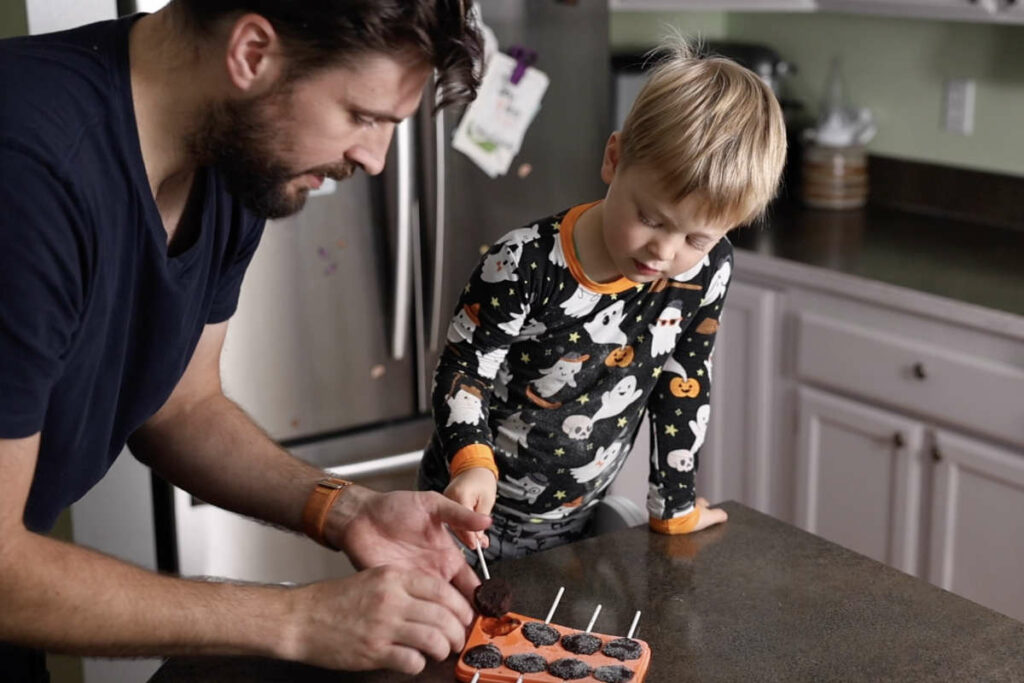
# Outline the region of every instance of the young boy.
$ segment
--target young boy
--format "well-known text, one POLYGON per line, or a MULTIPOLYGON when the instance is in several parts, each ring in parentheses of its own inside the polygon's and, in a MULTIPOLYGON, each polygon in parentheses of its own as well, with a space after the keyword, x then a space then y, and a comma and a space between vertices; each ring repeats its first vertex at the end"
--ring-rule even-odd
POLYGON ((776 191, 785 156, 784 122, 774 94, 751 72, 724 58, 698 58, 681 42, 652 71, 620 131, 609 136, 600 173, 609 186, 605 200, 577 206, 508 233, 492 247, 464 290, 436 371, 433 401, 436 428, 421 465, 419 486, 435 490, 495 520, 486 535, 459 537, 470 548, 479 540, 490 559, 519 556, 581 538, 595 508, 626 459, 646 409, 651 417, 652 445, 648 507, 651 529, 670 534, 691 532, 725 520, 727 515, 694 495, 694 476, 710 413, 711 354, 732 267, 732 246, 724 236, 731 228, 757 220, 776 191))

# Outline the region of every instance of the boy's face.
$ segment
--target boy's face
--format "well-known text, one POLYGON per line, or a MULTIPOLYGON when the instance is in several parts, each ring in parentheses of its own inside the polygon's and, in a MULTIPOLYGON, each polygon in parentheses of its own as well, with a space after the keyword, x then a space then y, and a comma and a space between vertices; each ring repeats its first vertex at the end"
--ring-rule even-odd
POLYGON ((698 195, 690 195, 677 203, 662 190, 659 175, 649 167, 633 165, 624 167, 619 163, 618 132, 609 139, 602 168, 602 177, 609 186, 603 208, 603 239, 609 255, 622 275, 635 282, 642 283, 679 275, 696 265, 733 226, 729 221, 711 222, 700 217, 701 199, 698 195))
POLYGON ((396 124, 415 112, 432 69, 431 65, 399 56, 375 54, 361 57, 351 65, 328 67, 254 99, 231 102, 211 114, 197 142, 200 154, 210 159, 224 172, 230 190, 252 210, 269 217, 287 216, 301 209, 310 190, 318 188, 326 176, 341 181, 360 168, 372 176, 381 172, 396 124))

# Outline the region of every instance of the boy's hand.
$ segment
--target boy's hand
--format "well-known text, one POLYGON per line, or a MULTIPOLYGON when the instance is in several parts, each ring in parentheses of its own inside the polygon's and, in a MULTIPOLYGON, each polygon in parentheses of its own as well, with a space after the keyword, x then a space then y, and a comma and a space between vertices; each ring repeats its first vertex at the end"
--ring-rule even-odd
POLYGON ((700 512, 700 516, 697 524, 694 528, 691 533, 727 521, 728 516, 726 512, 719 508, 710 508, 707 500, 699 496, 695 503, 700 512))
MULTIPOLYGON (((483 467, 474 467, 464 471, 452 479, 444 492, 445 496, 479 513, 489 515, 494 505, 497 491, 497 481, 492 471, 483 467)), ((459 539, 469 547, 473 549, 478 541, 483 548, 489 547, 489 540, 486 533, 482 531, 476 532, 462 530, 456 532, 459 539)))

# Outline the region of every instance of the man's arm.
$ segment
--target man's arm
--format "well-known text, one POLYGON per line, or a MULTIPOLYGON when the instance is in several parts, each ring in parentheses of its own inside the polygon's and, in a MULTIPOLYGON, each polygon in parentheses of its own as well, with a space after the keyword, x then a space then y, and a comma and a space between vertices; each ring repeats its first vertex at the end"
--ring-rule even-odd
MULTIPOLYGON (((227 322, 207 326, 184 374, 167 402, 128 442, 134 454, 173 483, 209 503, 289 529, 301 531, 301 515, 307 499, 324 472, 286 453, 221 392, 220 354, 227 327, 227 322)), ((353 485, 343 492, 329 513, 324 536, 335 546, 345 551, 359 569, 386 564, 427 571, 455 584, 467 597, 479 582, 444 528, 445 523, 455 529, 480 530, 489 525, 489 517, 474 513, 436 493, 393 492, 379 493, 353 485)))
POLYGON ((426 655, 440 660, 461 649, 472 612, 456 590, 442 579, 419 572, 382 567, 337 580, 291 588, 192 581, 159 575, 91 550, 29 532, 21 521, 37 458, 40 435, 22 439, 0 441, 0 605, 0 640, 55 652, 109 656, 131 656, 191 654, 248 654, 303 661, 332 668, 367 669, 386 667, 413 674, 423 668, 426 655))
POLYGON ((209 503, 295 531, 300 531, 303 504, 317 482, 325 476, 322 471, 295 458, 278 446, 235 404, 223 395, 220 378, 220 355, 227 328, 227 322, 207 326, 183 376, 167 401, 128 441, 132 454, 171 482, 209 503))

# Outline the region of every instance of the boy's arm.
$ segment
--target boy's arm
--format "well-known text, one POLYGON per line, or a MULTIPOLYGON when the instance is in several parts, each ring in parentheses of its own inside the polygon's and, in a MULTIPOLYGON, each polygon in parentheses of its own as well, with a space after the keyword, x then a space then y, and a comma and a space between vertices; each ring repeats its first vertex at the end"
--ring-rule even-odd
POLYGON ((514 250, 504 238, 491 248, 474 271, 460 298, 447 333, 447 344, 439 359, 435 373, 432 400, 435 429, 446 459, 451 478, 474 467, 486 467, 497 477, 498 472, 493 453, 493 436, 488 422, 490 403, 495 380, 511 345, 516 339, 529 315, 532 301, 530 259, 522 257, 524 250, 532 248, 531 242, 514 250))
POLYGON ((731 247, 725 242, 723 248, 715 250, 704 284, 705 292, 702 304, 678 339, 674 351, 662 368, 648 405, 652 433, 651 442, 654 452, 649 480, 653 486, 649 499, 650 525, 655 531, 668 534, 690 533, 726 519, 724 511, 709 509, 696 497, 695 484, 699 450, 704 442, 710 420, 712 367, 711 358, 732 265, 731 247))

